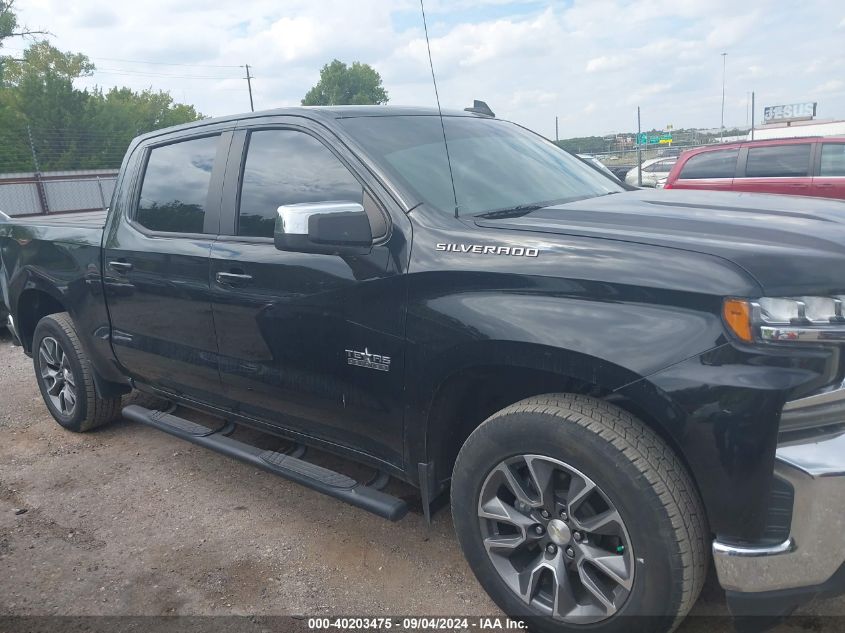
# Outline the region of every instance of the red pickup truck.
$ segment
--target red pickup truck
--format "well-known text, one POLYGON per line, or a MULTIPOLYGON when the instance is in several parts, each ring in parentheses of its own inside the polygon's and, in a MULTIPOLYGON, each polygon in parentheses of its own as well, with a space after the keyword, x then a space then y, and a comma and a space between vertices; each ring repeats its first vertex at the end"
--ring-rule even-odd
POLYGON ((671 171, 665 184, 665 189, 704 189, 799 195, 845 199, 845 137, 805 137, 741 142, 694 149, 683 153, 671 171))

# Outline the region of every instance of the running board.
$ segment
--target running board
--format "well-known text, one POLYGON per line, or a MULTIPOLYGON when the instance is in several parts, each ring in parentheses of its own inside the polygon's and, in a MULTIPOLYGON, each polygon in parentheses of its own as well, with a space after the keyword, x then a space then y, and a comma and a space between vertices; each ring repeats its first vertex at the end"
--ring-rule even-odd
POLYGON ((149 409, 136 405, 130 405, 122 409, 122 414, 126 419, 153 427, 169 434, 234 458, 304 486, 338 499, 392 521, 398 521, 408 512, 408 506, 405 501, 363 484, 347 476, 303 460, 293 455, 261 449, 229 437, 225 434, 229 425, 224 424, 219 429, 212 429, 189 421, 169 413, 149 409))

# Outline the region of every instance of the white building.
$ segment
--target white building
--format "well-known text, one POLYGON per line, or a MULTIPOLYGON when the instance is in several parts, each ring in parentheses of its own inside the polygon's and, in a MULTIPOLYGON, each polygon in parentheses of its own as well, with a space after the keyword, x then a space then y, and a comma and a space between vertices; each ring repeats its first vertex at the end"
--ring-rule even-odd
POLYGON ((748 140, 752 139, 752 133, 754 140, 818 136, 845 136, 845 120, 831 120, 825 121, 809 120, 807 121, 800 121, 772 123, 763 125, 749 132, 747 136, 748 140))

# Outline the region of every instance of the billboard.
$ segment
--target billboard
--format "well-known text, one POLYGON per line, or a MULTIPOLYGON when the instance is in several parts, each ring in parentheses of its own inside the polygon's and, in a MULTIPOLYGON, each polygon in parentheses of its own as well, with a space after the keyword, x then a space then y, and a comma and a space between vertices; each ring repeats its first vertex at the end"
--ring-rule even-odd
POLYGON ((817 102, 805 102, 793 104, 772 106, 768 106, 764 108, 764 123, 786 122, 791 121, 810 120, 814 118, 816 114, 817 102))

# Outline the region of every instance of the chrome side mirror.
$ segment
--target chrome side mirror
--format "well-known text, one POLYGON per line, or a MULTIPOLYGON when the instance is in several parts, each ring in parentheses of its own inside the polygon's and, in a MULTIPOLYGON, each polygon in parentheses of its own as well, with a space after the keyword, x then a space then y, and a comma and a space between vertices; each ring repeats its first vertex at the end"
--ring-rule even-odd
POLYGON ((278 207, 274 233, 274 240, 277 250, 310 253, 337 254, 364 254, 369 251, 373 241, 370 221, 364 208, 360 203, 345 201, 329 201, 325 202, 284 205, 278 207))

